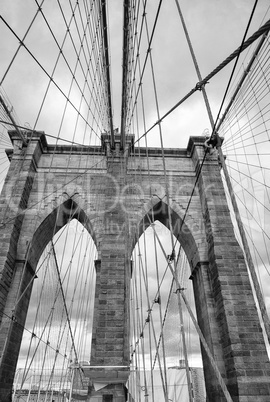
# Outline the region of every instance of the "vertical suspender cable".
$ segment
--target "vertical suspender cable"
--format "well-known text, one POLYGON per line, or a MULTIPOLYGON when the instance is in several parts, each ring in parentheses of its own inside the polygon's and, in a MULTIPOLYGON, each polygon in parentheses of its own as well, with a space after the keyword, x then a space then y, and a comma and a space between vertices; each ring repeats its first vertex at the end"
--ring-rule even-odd
POLYGON ((122 95, 121 118, 121 148, 124 149, 125 147, 125 130, 126 110, 127 103, 126 96, 127 77, 128 67, 128 57, 129 51, 128 47, 129 31, 129 14, 130 0, 124 0, 124 8, 123 13, 124 11, 123 24, 123 62, 122 85, 122 95))
POLYGON ((113 127, 112 106, 111 93, 110 72, 109 50, 108 41, 108 28, 107 24, 106 7, 106 0, 102 0, 101 6, 102 18, 102 26, 103 30, 102 35, 103 40, 104 58, 106 77, 108 104, 109 121, 109 125, 111 137, 111 147, 113 148, 115 147, 115 143, 113 127))
MULTIPOLYGON (((171 239, 172 248, 174 249, 174 245, 172 223, 170 211, 171 207, 170 206, 170 199, 166 167, 164 152, 162 133, 160 117, 159 105, 158 100, 157 91, 155 78, 153 60, 150 45, 150 41, 149 37, 147 21, 146 20, 146 25, 147 37, 149 45, 149 54, 151 69, 153 83, 155 100, 158 119, 159 123, 158 123, 160 138, 162 153, 162 157, 164 174, 166 193, 167 202, 168 208, 168 215, 169 227, 171 239)), ((191 382, 188 358, 185 339, 185 333, 183 323, 183 318, 181 301, 178 303, 181 331, 185 361, 186 374, 187 380, 189 397, 189 401, 192 402, 193 398, 192 393, 192 386, 191 382)), ((166 368, 164 364, 164 370, 165 378, 167 381, 166 372, 166 368)), ((177 268, 174 260, 174 265, 175 273, 177 272, 177 268)), ((159 7, 159 9, 161 5, 161 1, 159 7)), ((163 333, 162 335, 162 341, 163 339, 163 333)), ((168 399, 168 392, 167 397, 168 399)))
MULTIPOLYGON (((167 402, 169 401, 168 394, 167 370, 166 363, 165 344, 164 339, 164 335, 162 319, 162 309, 160 291, 160 285, 161 287, 159 276, 159 268, 158 261, 157 248, 157 244, 155 236, 154 237, 154 241, 155 259, 156 275, 156 279, 158 290, 157 294, 156 299, 159 299, 158 305, 159 309, 160 329, 160 336, 159 341, 161 341, 162 349, 162 354, 164 370, 164 393, 165 401, 167 402)), ((159 353, 158 349, 159 345, 159 342, 157 348, 157 353, 159 353)), ((162 369, 160 365, 160 367, 160 372, 162 369)))
POLYGON ((24 137, 22 132, 18 127, 18 126, 15 121, 10 110, 8 108, 4 100, 0 94, 0 103, 3 107, 5 112, 11 121, 17 133, 21 139, 23 143, 24 146, 28 145, 24 137))
MULTIPOLYGON (((148 288, 149 288, 148 267, 146 252, 146 243, 145 232, 145 228, 144 226, 143 237, 143 244, 145 252, 144 253, 144 260, 145 270, 144 280, 147 297, 148 317, 149 322, 152 320, 150 302, 149 303, 148 288)), ((149 324, 148 326, 149 346, 150 354, 149 352, 150 358, 150 370, 151 382, 152 400, 156 399, 155 398, 154 382, 153 373, 152 366, 153 368, 152 361, 153 363, 152 354, 152 342, 151 329, 151 325, 149 324)))

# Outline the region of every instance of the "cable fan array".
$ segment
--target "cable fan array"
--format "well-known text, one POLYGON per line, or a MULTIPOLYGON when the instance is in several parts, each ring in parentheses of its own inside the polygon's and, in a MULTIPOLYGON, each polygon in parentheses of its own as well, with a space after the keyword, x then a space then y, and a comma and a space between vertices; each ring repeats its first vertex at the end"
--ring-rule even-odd
POLYGON ((225 138, 223 148, 234 191, 236 197, 257 272, 262 288, 265 292, 266 279, 269 274, 269 244, 270 236, 268 219, 270 210, 269 197, 270 176, 269 171, 269 125, 270 109, 269 86, 269 37, 267 37, 244 82, 239 90, 233 103, 221 127, 220 132, 225 138))

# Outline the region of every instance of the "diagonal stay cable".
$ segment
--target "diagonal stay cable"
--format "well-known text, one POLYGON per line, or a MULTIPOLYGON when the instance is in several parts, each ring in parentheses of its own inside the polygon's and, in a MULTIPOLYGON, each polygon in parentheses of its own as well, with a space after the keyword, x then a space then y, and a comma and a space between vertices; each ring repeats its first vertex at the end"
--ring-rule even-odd
POLYGON ((88 122, 76 107, 66 95, 64 92, 49 73, 46 70, 26 45, 19 37, 16 33, 4 18, 0 15, 0 18, 16 38, 29 54, 42 70, 46 75, 68 102, 74 109, 83 120, 90 128, 96 135, 100 140, 100 137, 93 127, 90 126, 88 122))
MULTIPOLYGON (((61 45, 59 43, 54 33, 52 28, 49 23, 43 11, 41 9, 41 13, 44 20, 49 31, 52 36, 55 43, 59 51, 58 57, 57 60, 59 60, 60 56, 61 55, 72 77, 72 79, 75 83, 76 84, 79 91, 86 104, 86 105, 89 109, 90 110, 89 104, 87 102, 82 89, 75 75, 75 71, 73 72, 69 62, 68 61, 63 50, 63 46, 65 42, 68 32, 70 35, 70 29, 67 30, 63 41, 61 45)), ((83 48, 83 43, 81 40, 80 45, 79 52, 76 52, 77 59, 76 68, 78 64, 82 67, 79 58, 80 53, 83 48)), ((85 73, 82 68, 82 74, 83 73, 85 80, 85 84, 86 82, 88 87, 88 84, 85 73)), ((87 27, 83 27, 83 32, 85 35, 86 28, 87 27)), ((35 0, 36 4, 38 5, 38 4, 37 0, 35 0)), ((73 10, 73 18, 75 14, 73 10)), ((56 67, 56 65, 55 64, 54 71, 56 67)), ((96 120, 97 125, 98 127, 98 123, 96 120)))
MULTIPOLYGON (((133 104, 134 104, 131 115, 132 118, 137 101, 142 83, 142 79, 145 71, 152 43, 156 27, 160 12, 160 9, 162 4, 162 0, 160 0, 159 3, 154 23, 151 34, 147 51, 143 66, 141 72, 140 80, 137 92, 136 93, 135 99, 133 104)), ((123 82, 122 97, 122 105, 121 128, 121 136, 122 146, 123 146, 125 139, 125 128, 127 124, 126 125, 125 117, 126 119, 125 113, 127 100, 125 96, 125 90, 124 86, 127 82, 123 82)), ((126 66, 127 58, 126 49, 123 49, 124 54, 123 55, 123 81, 127 79, 126 75, 125 70, 128 67, 126 66)), ((127 4, 130 1, 126 1, 127 4)))
MULTIPOLYGON (((220 114, 224 104, 226 98, 233 78, 236 68, 237 64, 244 47, 246 37, 252 20, 257 6, 258 0, 255 0, 247 26, 240 46, 236 56, 236 59, 232 70, 230 76, 224 95, 217 115, 216 120, 213 127, 212 128, 212 134, 211 136, 215 133, 220 114)), ((221 151, 221 147, 219 147, 220 151, 219 154, 221 151)))
MULTIPOLYGON (((53 138, 59 141, 63 141, 69 143, 73 145, 79 145, 77 146, 83 147, 89 149, 89 145, 87 145, 63 138, 58 136, 54 136, 47 133, 44 135, 47 137, 53 138)), ((14 123, 3 120, 0 119, 0 123, 6 125, 15 127, 14 123)), ((16 124, 16 126, 20 129, 22 129, 29 132, 36 131, 34 130, 30 130, 29 128, 19 125, 16 124)), ((10 145, 10 141, 6 144, 10 145)))
POLYGON ((5 79, 16 57, 18 53, 22 46, 22 43, 26 38, 34 22, 42 8, 41 8, 45 0, 42 0, 41 4, 39 5, 37 10, 26 31, 22 39, 22 41, 19 41, 19 45, 12 58, 0 82, 0 86, 2 86, 3 82, 5 79))
POLYGON ((192 89, 182 98, 170 109, 157 121, 143 134, 136 140, 134 144, 138 142, 143 138, 175 110, 185 101, 198 90, 201 90, 202 86, 206 85, 211 78, 212 78, 225 67, 234 59, 238 56, 239 51, 243 52, 246 49, 255 41, 262 35, 270 31, 270 19, 265 24, 250 37, 242 44, 244 45, 239 47, 231 54, 220 64, 210 73, 201 81, 196 84, 196 86, 192 89))
POLYGON ((251 60, 249 61, 248 65, 245 69, 243 74, 235 90, 233 95, 230 100, 230 101, 225 110, 221 118, 216 127, 217 132, 218 131, 220 126, 221 126, 226 117, 242 86, 247 76, 250 72, 253 65, 267 37, 267 33, 265 33, 262 37, 255 51, 252 56, 251 60))
POLYGON ((65 311, 67 319, 68 325, 72 343, 73 348, 75 355, 76 363, 79 363, 77 351, 76 349, 75 342, 71 326, 71 324, 68 310, 67 308, 65 296, 62 284, 58 263, 54 246, 52 239, 51 242, 55 263, 56 269, 62 297, 65 311))

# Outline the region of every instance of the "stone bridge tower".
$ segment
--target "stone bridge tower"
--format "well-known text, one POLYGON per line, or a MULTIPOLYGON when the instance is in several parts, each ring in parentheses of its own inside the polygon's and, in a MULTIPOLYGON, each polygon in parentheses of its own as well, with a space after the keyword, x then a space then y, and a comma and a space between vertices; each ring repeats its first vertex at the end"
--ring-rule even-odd
MULTIPOLYGON (((116 137, 116 147, 111 151, 108 138, 103 135, 101 146, 89 147, 49 145, 43 132, 28 133, 28 145, 24 147, 21 140, 14 131, 9 133, 14 146, 14 152, 7 151, 11 161, 0 200, 0 262, 0 401, 11 401, 12 385, 31 292, 31 285, 39 258, 46 245, 56 232, 72 217, 83 223, 95 241, 99 257, 95 264, 97 273, 92 346, 90 367, 86 368, 92 382, 108 384, 97 392, 92 388, 88 399, 93 402, 111 401, 125 402, 125 383, 129 374, 129 291, 131 274, 130 259, 132 248, 144 229, 154 220, 159 220, 168 227, 169 213, 174 233, 180 242, 188 258, 194 290, 198 322, 232 397, 233 401, 246 402, 250 401, 263 402, 270 400, 270 368, 260 323, 254 300, 244 257, 235 237, 220 173, 220 167, 216 157, 208 157, 202 167, 196 189, 186 217, 183 221, 188 201, 204 155, 203 137, 191 137, 186 149, 168 149, 164 151, 171 206, 167 206, 161 149, 140 149, 140 153, 133 145, 133 136, 128 136, 125 150, 120 150, 120 138, 116 137), (140 170, 140 180, 134 183, 134 172, 140 170), (19 303, 15 303, 22 294, 19 303)), ((209 402, 226 401, 206 355, 202 349, 207 392, 209 402)))

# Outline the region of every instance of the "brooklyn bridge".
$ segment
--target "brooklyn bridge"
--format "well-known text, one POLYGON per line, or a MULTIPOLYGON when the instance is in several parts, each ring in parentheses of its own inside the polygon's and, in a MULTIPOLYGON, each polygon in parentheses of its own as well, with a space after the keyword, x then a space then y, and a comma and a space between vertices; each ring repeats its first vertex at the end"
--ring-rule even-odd
POLYGON ((2 1, 0 20, 1 49, 0 80, 1 166, 0 233, 0 402, 20 401, 163 402, 265 402, 270 400, 269 322, 270 177, 269 173, 270 135, 269 51, 270 9, 267 1, 218 4, 213 0, 190 3, 186 0, 156 1, 125 0, 121 2, 101 0, 35 0, 21 3, 2 1))

